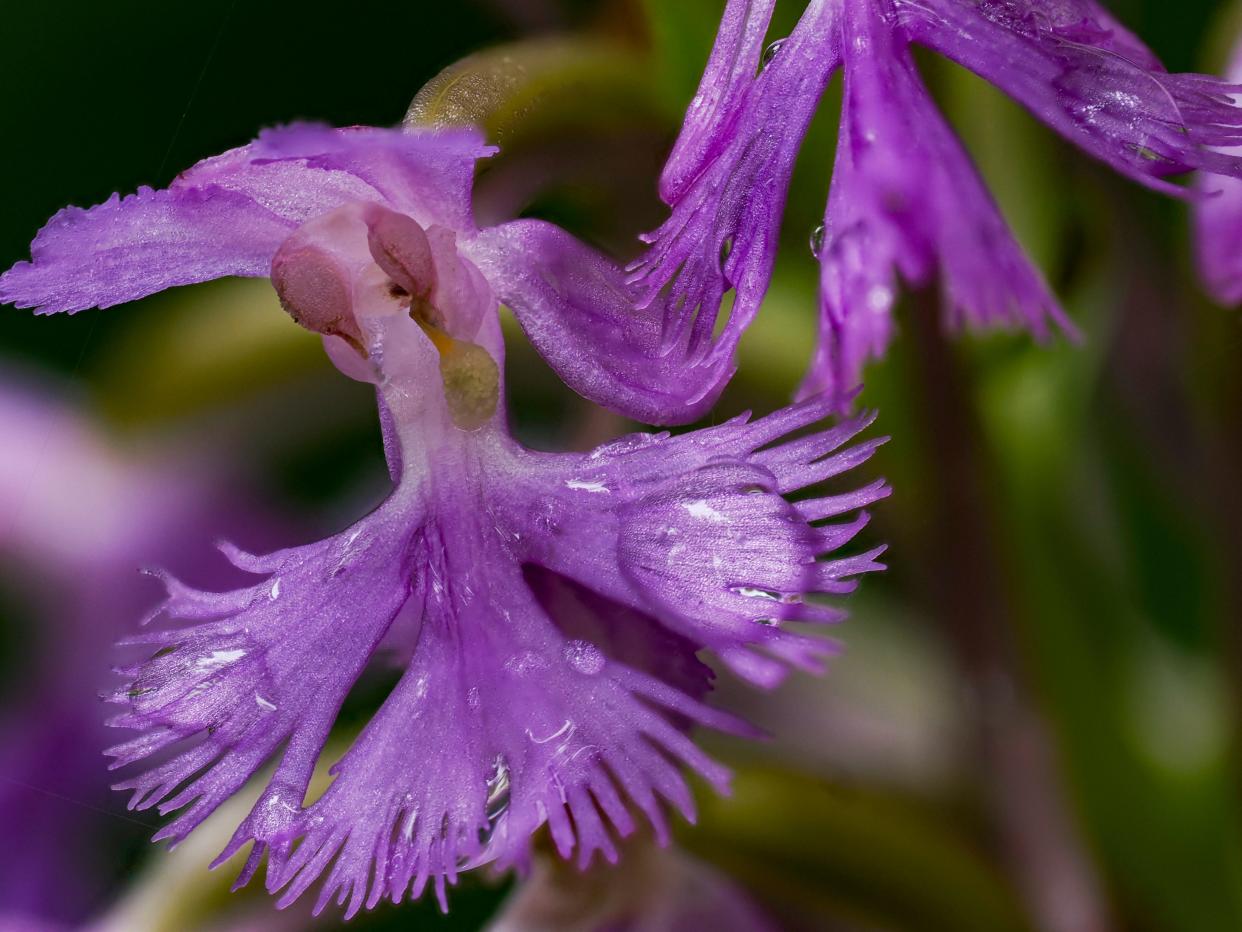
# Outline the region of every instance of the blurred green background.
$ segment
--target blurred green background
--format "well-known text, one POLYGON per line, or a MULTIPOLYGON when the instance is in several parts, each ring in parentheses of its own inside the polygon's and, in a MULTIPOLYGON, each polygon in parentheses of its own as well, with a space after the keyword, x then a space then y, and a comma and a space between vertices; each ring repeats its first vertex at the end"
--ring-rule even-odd
MULTIPOLYGON (((851 621, 836 633, 848 648, 823 682, 802 677, 770 696, 724 685, 721 698, 774 733, 767 745, 706 739, 740 774, 732 800, 703 799, 703 825, 683 833, 682 844, 727 871, 791 929, 1121 929, 1207 932, 1242 929, 1242 566, 1242 366, 1242 322, 1205 299, 1193 276, 1186 206, 1125 183, 1054 137, 988 85, 928 55, 919 63, 1011 221, 1086 337, 1039 347, 1020 333, 946 339, 934 324, 934 296, 908 295, 900 308, 901 334, 887 360, 870 368, 863 404, 878 407, 889 443, 867 469, 891 481, 896 494, 876 508, 868 541, 889 541, 889 571, 851 598, 851 621)), ((529 71, 487 118, 504 151, 479 177, 481 212, 540 214, 623 256, 662 216, 654 181, 706 57, 722 4, 719 0, 463 0, 457 3, 208 3, 182 5, 127 2, 8 6, 0 79, 6 125, 0 267, 26 257, 33 232, 61 205, 94 203, 142 184, 161 186, 195 160, 245 142, 261 127, 305 117, 337 124, 396 124, 422 83, 464 56, 504 42, 529 71)), ((0 329, 0 372, 53 384, 121 450, 190 449, 287 524, 289 540, 341 526, 386 483, 371 393, 335 374, 312 338, 285 319, 263 284, 227 282, 169 292, 128 307, 44 320, 7 308, 0 329)), ((714 418, 784 404, 811 353, 817 275, 806 241, 821 217, 832 161, 838 81, 803 148, 786 216, 785 243, 766 308, 743 343, 739 371, 714 418)), ((136 842, 145 826, 99 833, 112 872, 92 908, 103 915, 122 897, 151 899, 150 928, 227 927, 243 903, 255 928, 266 928, 271 906, 256 890, 227 899, 227 878, 196 869, 214 850, 172 859, 136 842)), ((586 447, 627 427, 568 394, 514 331, 508 363, 511 411, 521 438, 541 448, 586 447)), ((1233 9, 1211 0, 1117 0, 1107 5, 1177 70, 1215 69, 1229 43, 1233 9)), ((505 894, 505 884, 469 878, 442 919, 428 902, 358 918, 353 927, 480 929, 505 894)), ((16 671, 46 645, 37 616, 2 599, 4 671, 16 671)), ((789 27, 800 4, 784 4, 772 37, 789 27)))

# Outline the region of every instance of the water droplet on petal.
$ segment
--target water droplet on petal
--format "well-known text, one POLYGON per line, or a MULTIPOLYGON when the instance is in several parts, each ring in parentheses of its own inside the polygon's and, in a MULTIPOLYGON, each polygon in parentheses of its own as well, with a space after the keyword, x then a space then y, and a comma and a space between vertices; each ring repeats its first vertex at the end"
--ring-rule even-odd
POLYGON ((488 793, 485 805, 485 814, 489 825, 493 825, 509 809, 511 793, 510 769, 503 755, 497 755, 493 765, 492 772, 487 781, 487 787, 488 793))
POLYGON ((774 41, 766 48, 762 54, 760 64, 760 71, 766 69, 776 57, 787 40, 783 38, 774 41))
POLYGON ((734 587, 733 591, 742 596, 750 598, 760 599, 768 601, 781 601, 781 594, 775 591, 761 588, 745 586, 734 587))
POLYGON ((809 240, 810 248, 813 257, 820 258, 823 249, 826 232, 825 224, 821 223, 813 230, 809 240))
POLYGON ((605 664, 605 659, 601 651, 591 643, 583 640, 573 640, 566 644, 563 651, 566 662, 581 674, 591 676, 598 674, 603 668, 605 664))
POLYGON ((877 314, 887 312, 894 298, 892 289, 884 285, 877 284, 868 289, 866 297, 866 305, 868 310, 877 314))

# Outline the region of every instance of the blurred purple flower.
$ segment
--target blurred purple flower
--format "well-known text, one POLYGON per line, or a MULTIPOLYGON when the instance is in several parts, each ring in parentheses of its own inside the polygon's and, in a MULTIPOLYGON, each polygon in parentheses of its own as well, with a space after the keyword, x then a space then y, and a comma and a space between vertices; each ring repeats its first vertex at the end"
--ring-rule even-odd
POLYGON ((775 0, 729 0, 709 63, 661 180, 661 195, 673 209, 670 218, 648 238, 652 247, 631 269, 643 300, 661 301, 667 345, 678 345, 690 331, 689 356, 706 364, 731 354, 766 292, 795 156, 821 96, 836 68, 844 68, 844 98, 837 157, 824 222, 811 241, 821 265, 820 343, 802 388, 803 396, 825 390, 842 398, 859 384, 863 363, 883 353, 891 336, 898 275, 918 286, 940 277, 949 325, 1022 324, 1042 338, 1054 325, 1073 330, 1040 275, 1017 244, 957 138, 937 110, 913 62, 911 43, 934 49, 996 85, 1068 139, 1128 177, 1157 190, 1183 195, 1166 177, 1196 169, 1242 177, 1242 161, 1216 147, 1242 143, 1242 111, 1232 103, 1233 85, 1199 74, 1167 74, 1153 54, 1092 0, 811 0, 791 36, 762 49, 775 0), (737 291, 727 324, 714 338, 723 295, 731 288, 737 291))
POLYGON ((550 859, 539 858, 529 879, 515 889, 496 917, 488 924, 486 932, 653 932, 774 932, 776 926, 727 875, 723 874, 674 846, 663 850, 639 838, 628 848, 623 866, 605 873, 597 871, 573 875, 550 859))
POLYGON ((631 804, 644 813, 659 839, 667 836, 663 801, 694 817, 683 765, 723 790, 728 775, 684 734, 695 723, 737 731, 745 726, 700 702, 711 676, 694 654, 704 647, 753 684, 773 686, 792 668, 819 671, 832 643, 786 629, 787 621, 832 622, 841 612, 805 601, 813 593, 848 593, 880 552, 819 560, 853 538, 867 518, 818 523, 860 510, 887 492, 883 484, 791 504, 783 496, 845 472, 869 457, 877 442, 845 446, 870 420, 865 417, 784 441, 828 415, 829 403, 814 399, 751 423, 747 417, 681 436, 636 434, 583 454, 539 454, 518 446, 508 434, 503 405, 503 348, 496 299, 514 306, 534 341, 574 386, 621 409, 671 419, 701 408, 725 364, 679 379, 675 361, 655 362, 627 347, 626 338, 645 331, 611 265, 549 224, 523 220, 480 231, 471 218, 472 164, 488 152, 476 134, 293 127, 192 168, 170 188, 59 215, 35 240, 35 260, 0 277, 0 296, 49 311, 115 303, 175 284, 229 274, 270 275, 284 307, 301 325, 324 335, 326 349, 343 372, 376 385, 394 491, 375 511, 335 537, 260 557, 225 546, 236 566, 263 578, 249 587, 221 593, 192 589, 168 577, 163 616, 190 623, 129 638, 156 653, 124 670, 128 681, 111 699, 129 708, 113 722, 141 733, 112 751, 118 767, 148 759, 151 768, 121 785, 134 791, 132 805, 182 813, 156 836, 179 841, 271 759, 276 771, 221 858, 255 842, 239 882, 250 879, 267 853, 267 883, 288 904, 328 871, 316 910, 336 896, 349 913, 434 886, 441 902, 458 872, 486 862, 525 864, 531 834, 546 821, 560 856, 617 858, 616 836, 635 831, 631 804), (336 779, 318 800, 303 806, 314 767, 345 696, 406 604, 421 627, 404 677, 333 770, 336 779))
POLYGON ((99 757, 110 742, 98 696, 107 685, 106 659, 112 644, 158 596, 158 587, 136 569, 156 559, 211 585, 235 584, 240 575, 221 560, 203 561, 204 542, 226 525, 256 542, 272 540, 256 511, 232 504, 219 492, 219 464, 206 458, 138 458, 119 451, 86 420, 38 385, 5 377, 0 386, 0 564, 7 587, 15 589, 35 626, 21 652, 21 668, 8 678, 0 718, 0 823, 19 843, 0 852, 0 928, 77 926, 106 900, 117 871, 116 850, 146 833, 146 827, 115 812, 99 757), (189 528, 199 540, 185 540, 189 528))
MULTIPOLYGON (((1198 180, 1203 196, 1196 204, 1197 257, 1200 274, 1211 296, 1221 304, 1232 305, 1242 303, 1242 179, 1201 174, 1198 180)), ((1226 79, 1233 82, 1242 81, 1242 39, 1235 46, 1226 71, 1226 79)), ((1237 146, 1224 150, 1229 154, 1242 156, 1242 147, 1237 146)))

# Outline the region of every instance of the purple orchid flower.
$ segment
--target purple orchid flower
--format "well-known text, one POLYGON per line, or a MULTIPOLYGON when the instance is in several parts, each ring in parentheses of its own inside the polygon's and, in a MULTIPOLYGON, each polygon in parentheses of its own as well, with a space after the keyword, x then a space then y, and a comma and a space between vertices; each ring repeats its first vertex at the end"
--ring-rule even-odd
POLYGON ((710 60, 661 180, 661 195, 673 210, 667 222, 647 237, 652 246, 631 269, 643 301, 660 302, 667 348, 688 337, 690 357, 703 362, 730 356, 766 292, 795 156, 821 95, 838 66, 844 71, 844 96, 837 156, 824 222, 812 242, 821 266, 820 343, 800 393, 827 391, 843 399, 859 384, 863 363, 883 353, 892 335, 898 276, 919 286, 940 277, 949 325, 1023 324, 1041 338, 1054 328, 1074 331, 1046 284, 1016 242, 956 136, 936 109, 911 56, 912 43, 931 48, 993 83, 1066 138, 1123 174, 1157 191, 1186 194, 1167 177, 1194 169, 1242 177, 1242 160, 1217 148, 1242 143, 1242 113, 1230 96, 1238 87, 1204 75, 1166 73, 1152 52, 1092 0, 811 0, 790 36, 762 50, 775 0, 729 0, 710 60), (727 325, 713 338, 724 294, 737 291, 727 325))
POLYGON ((772 687, 793 668, 818 671, 833 645, 785 627, 788 621, 835 622, 842 612, 807 600, 814 593, 847 593, 881 552, 820 560, 855 537, 866 514, 824 525, 885 495, 884 483, 792 503, 783 496, 839 475, 867 459, 877 442, 845 446, 870 421, 866 416, 785 441, 830 413, 827 400, 813 399, 751 423, 746 416, 683 436, 636 434, 583 454, 541 454, 524 449, 509 437, 503 405, 503 346, 496 300, 512 305, 537 345, 575 388, 617 408, 668 421, 702 409, 728 364, 694 369, 636 354, 627 341, 659 335, 626 305, 619 271, 556 228, 531 220, 476 230, 469 200, 474 161, 489 152, 476 133, 294 127, 195 166, 169 188, 58 215, 34 241, 34 260, 0 276, 0 298, 51 312, 115 303, 179 283, 232 274, 270 275, 284 308, 302 325, 320 334, 339 369, 375 384, 394 490, 374 512, 331 539, 260 556, 224 547, 233 564, 262 578, 234 592, 202 592, 167 577, 168 597, 157 613, 183 623, 130 638, 155 654, 123 670, 128 682, 111 698, 128 708, 113 723, 140 733, 112 750, 117 767, 147 761, 148 769, 120 785, 134 791, 132 806, 181 813, 156 836, 178 842, 270 760, 275 772, 220 859, 254 842, 239 882, 248 881, 267 853, 267 885, 288 904, 327 871, 316 910, 336 896, 349 913, 434 887, 441 902, 460 871, 485 863, 524 864, 531 834, 546 822, 561 857, 616 859, 615 840, 635 830, 634 807, 666 838, 664 803, 693 818, 683 766, 723 790, 728 775, 685 734, 691 724, 744 732, 740 722, 702 703, 711 673, 694 655, 705 648, 747 681, 772 687), (399 613, 417 620, 417 637, 404 677, 332 771, 336 779, 319 799, 304 806, 308 783, 343 700, 399 613))

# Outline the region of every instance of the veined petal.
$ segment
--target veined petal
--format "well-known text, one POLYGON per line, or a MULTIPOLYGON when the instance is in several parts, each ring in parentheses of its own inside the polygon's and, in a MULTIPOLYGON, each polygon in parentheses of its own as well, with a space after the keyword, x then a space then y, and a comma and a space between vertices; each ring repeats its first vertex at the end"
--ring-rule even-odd
POLYGON ((424 617, 419 642, 401 682, 333 770, 335 780, 320 799, 298 814, 292 832, 282 824, 270 835, 262 822, 243 824, 226 855, 253 837, 252 866, 269 844, 268 888, 283 891, 282 906, 300 896, 326 871, 315 911, 335 898, 349 916, 388 897, 396 902, 432 886, 441 902, 460 871, 493 860, 504 866, 527 860, 531 834, 546 821, 559 854, 585 867, 599 851, 610 862, 617 857, 616 839, 635 830, 625 798, 646 815, 661 838, 667 833, 662 800, 692 819, 694 806, 680 767, 689 767, 723 790, 728 773, 695 747, 670 718, 675 715, 722 728, 731 722, 677 690, 610 657, 589 641, 565 639, 545 614, 523 580, 520 567, 495 547, 497 540, 455 533, 454 521, 428 527, 414 545, 424 617))
POLYGON ((417 404, 395 356, 402 334, 394 332, 384 361, 386 417, 401 449, 398 489, 384 506, 351 530, 322 543, 261 557, 228 551, 237 567, 267 576, 259 585, 229 593, 202 593, 169 580, 168 612, 192 625, 130 639, 162 649, 126 673, 132 681, 113 698, 131 707, 116 723, 144 733, 113 751, 120 763, 169 756, 124 786, 136 790, 135 805, 185 810, 160 836, 179 840, 271 757, 277 760, 274 776, 218 860, 252 844, 239 884, 248 881, 267 857, 267 886, 290 903, 323 877, 316 910, 335 899, 348 913, 434 889, 441 902, 460 872, 492 861, 502 866, 526 863, 533 833, 545 823, 560 856, 586 867, 598 852, 611 861, 641 812, 660 841, 667 838, 667 809, 695 817, 687 770, 724 792, 729 774, 690 740, 693 725, 753 735, 747 725, 702 703, 711 673, 693 654, 705 646, 754 684, 773 686, 791 669, 818 670, 835 645, 781 627, 787 621, 830 622, 842 617, 838 610, 804 601, 806 595, 849 592, 860 573, 879 568, 877 550, 851 556, 832 555, 864 526, 863 516, 824 526, 813 523, 866 505, 887 493, 882 484, 791 504, 783 496, 834 478, 866 459, 876 443, 845 446, 869 421, 863 418, 781 442, 829 413, 827 400, 805 403, 752 423, 746 417, 679 437, 635 435, 586 454, 552 455, 524 451, 505 436, 500 421, 463 431, 417 404), (410 659, 400 683, 332 771, 335 779, 319 799, 303 804, 312 769, 348 687, 404 606, 419 635, 400 640, 410 659), (687 543, 685 555, 667 546, 672 537, 687 543))
MULTIPOLYGON (((270 194, 281 204, 289 203, 300 222, 350 200, 375 200, 410 216, 426 227, 437 225, 466 234, 474 230, 471 196, 475 163, 495 153, 497 148, 485 144, 481 132, 475 128, 395 129, 360 126, 337 128, 313 124, 302 124, 263 131, 251 145, 200 163, 183 176, 202 184, 201 178, 217 182, 220 174, 231 177, 238 162, 252 166, 249 171, 271 164, 298 166, 334 180, 354 192, 360 183, 370 190, 363 197, 338 198, 306 212, 297 201, 307 193, 281 180, 270 186, 270 194)), ((319 186, 327 182, 303 177, 301 184, 319 186)), ((262 199, 267 191, 255 190, 255 196, 262 199)))
POLYGON ((88 210, 70 206, 60 211, 43 227, 32 244, 32 262, 19 262, 0 276, 0 301, 43 313, 74 312, 93 307, 111 307, 172 287, 229 276, 265 277, 273 252, 294 227, 245 195, 224 189, 191 187, 157 191, 145 187, 123 199, 117 195, 88 210))
POLYGON ((1053 15, 1010 0, 896 0, 901 20, 911 39, 936 50, 989 81, 1026 106, 1038 118, 1095 157, 1136 181, 1165 193, 1184 194, 1187 190, 1164 180, 1168 176, 1196 169, 1242 177, 1242 160, 1215 147, 1242 143, 1242 109, 1233 104, 1234 85, 1201 74, 1169 74, 1140 52, 1137 40, 1125 36, 1090 3, 1070 4, 1070 15, 1053 15))
POLYGON ((279 764, 251 818, 273 827, 284 824, 301 803, 315 763, 342 701, 410 592, 408 542, 419 514, 396 496, 353 528, 325 541, 255 558, 230 547, 224 552, 237 567, 266 577, 251 587, 223 593, 200 592, 166 579, 169 592, 159 614, 194 624, 145 632, 122 643, 159 646, 154 656, 121 671, 130 681, 108 699, 129 707, 109 724, 141 731, 139 736, 109 750, 117 768, 156 756, 155 766, 117 786, 134 791, 130 808, 144 809, 158 805, 161 813, 184 809, 157 837, 180 841, 270 759, 278 756, 279 764))
POLYGON ((945 294, 946 322, 953 326, 1024 325, 1040 338, 1048 336, 1050 319, 1064 329, 1073 330, 1042 278, 1016 241, 961 145, 936 108, 895 25, 893 6, 886 0, 846 0, 843 15, 845 89, 840 133, 819 258, 822 264, 820 345, 802 388, 804 396, 825 391, 843 401, 860 383, 863 363, 884 353, 893 331, 892 312, 900 276, 920 287, 939 275, 945 294))
POLYGON ((163 190, 141 189, 134 195, 113 198, 88 210, 70 206, 53 217, 32 243, 32 262, 20 262, 0 277, 0 300, 50 313, 116 305, 172 287, 227 276, 265 277, 278 246, 301 222, 355 200, 387 202, 427 223, 461 224, 453 229, 473 230, 469 193, 475 159, 491 153, 474 131, 412 132, 366 128, 334 129, 317 126, 295 126, 266 132, 248 145, 196 164, 163 190))
MULTIPOLYGON (((1231 306, 1242 302, 1242 179, 1200 174, 1196 184, 1204 196, 1195 205, 1196 252, 1200 274, 1209 292, 1216 301, 1231 306)), ((1227 80, 1242 82, 1242 41, 1235 48, 1226 73, 1227 80)), ((1242 155, 1242 145, 1225 151, 1236 156, 1242 155)), ((1242 94, 1235 94, 1235 100, 1242 100, 1242 94)))
POLYGON ((1132 32, 1123 25, 1107 10, 1095 0, 1056 0, 1055 3, 1043 4, 1037 9, 1018 10, 1011 3, 1010 16, 1017 15, 1030 23, 1038 20, 1043 27, 1061 39, 1110 51, 1143 68, 1154 71, 1165 71, 1164 67, 1157 56, 1132 32))
MULTIPOLYGON (((871 421, 867 416, 782 444, 779 439, 823 419, 833 406, 821 397, 749 424, 745 418, 680 436, 640 435, 601 448, 584 458, 563 458, 530 478, 540 487, 520 493, 525 516, 505 519, 528 528, 519 545, 522 558, 568 577, 608 597, 647 612, 691 643, 713 650, 738 674, 762 686, 776 685, 793 667, 818 672, 834 645, 784 629, 784 621, 830 622, 844 617, 839 610, 807 600, 818 594, 851 592, 856 574, 880 568, 876 551, 858 557, 822 559, 854 537, 866 518, 823 527, 809 522, 865 506, 888 494, 884 484, 873 484, 856 492, 792 504, 782 497, 838 476, 867 459, 877 443, 843 446, 871 421)), ((502 499, 496 511, 518 507, 502 499)))
POLYGON ((564 636, 571 641, 594 645, 611 659, 645 673, 695 699, 702 699, 710 691, 714 678, 713 669, 697 658, 698 645, 664 626, 653 616, 601 596, 587 586, 533 564, 523 567, 525 580, 541 606, 564 636))
POLYGON ((839 61, 836 30, 838 4, 832 0, 812 0, 792 34, 748 87, 713 158, 699 170, 692 184, 675 186, 671 216, 659 229, 645 237, 652 246, 630 269, 644 307, 662 300, 665 348, 686 342, 690 357, 730 355, 765 295, 777 249, 780 223, 796 153, 821 96, 839 61), (727 326, 713 338, 725 294, 732 288, 736 291, 727 326))
POLYGON ((728 354, 700 362, 686 358, 684 346, 662 354, 660 344, 661 314, 650 308, 637 312, 623 276, 613 263, 554 226, 540 221, 522 220, 487 229, 466 245, 470 256, 487 277, 501 302, 511 307, 534 346, 569 386, 586 398, 645 423, 683 423, 697 419, 709 410, 735 369, 728 354))
POLYGON ((727 144, 730 130, 760 67, 764 41, 776 0, 728 0, 712 51, 695 95, 687 109, 684 124, 661 175, 660 194, 667 204, 676 203, 702 171, 727 144))

